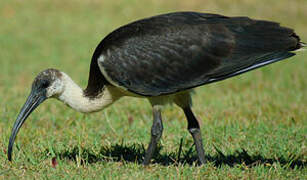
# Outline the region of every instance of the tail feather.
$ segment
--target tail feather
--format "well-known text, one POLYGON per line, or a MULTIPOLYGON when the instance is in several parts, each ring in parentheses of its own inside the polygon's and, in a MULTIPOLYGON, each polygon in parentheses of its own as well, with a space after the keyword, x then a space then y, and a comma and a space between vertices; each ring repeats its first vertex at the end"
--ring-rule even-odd
POLYGON ((299 44, 300 48, 306 48, 307 46, 307 44, 303 42, 300 42, 299 44))
POLYGON ((299 50, 306 50, 307 45, 301 41, 299 36, 295 33, 293 29, 281 26, 277 23, 268 21, 254 20, 246 18, 233 18, 231 24, 227 24, 229 29, 233 32, 236 40, 236 44, 232 50, 232 54, 228 57, 223 59, 219 67, 208 74, 209 80, 205 83, 211 83, 232 77, 261 67, 290 57, 295 55, 295 52, 299 50))
POLYGON ((258 59, 255 63, 251 65, 246 67, 242 67, 241 69, 225 74, 217 76, 214 77, 214 76, 209 79, 206 84, 211 83, 218 81, 220 81, 231 77, 236 76, 249 71, 274 63, 293 56, 295 55, 295 53, 289 52, 278 52, 274 53, 271 53, 263 56, 258 59))
POLYGON ((298 48, 293 51, 293 52, 306 51, 307 49, 307 44, 302 42, 299 42, 298 44, 298 48))

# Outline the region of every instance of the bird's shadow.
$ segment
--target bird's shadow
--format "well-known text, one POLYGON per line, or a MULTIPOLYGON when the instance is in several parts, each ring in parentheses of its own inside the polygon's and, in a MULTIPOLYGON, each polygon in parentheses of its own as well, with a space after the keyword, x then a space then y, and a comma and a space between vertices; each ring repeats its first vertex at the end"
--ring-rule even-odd
MULTIPOLYGON (((77 157, 81 164, 90 164, 98 162, 131 162, 141 164, 145 153, 145 149, 143 145, 138 143, 127 145, 129 144, 119 143, 108 146, 102 146, 99 152, 93 152, 92 150, 76 146, 72 148, 57 153, 54 149, 52 150, 55 157, 64 160, 69 160, 73 161, 77 163, 77 157)), ((250 155, 246 150, 242 149, 236 151, 230 155, 225 155, 219 150, 215 147, 217 153, 214 155, 206 155, 206 159, 210 162, 216 167, 220 167, 223 165, 227 165, 231 167, 239 164, 243 164, 247 167, 251 167, 259 165, 271 166, 275 163, 279 163, 282 167, 291 168, 305 168, 306 164, 302 157, 296 158, 295 159, 291 158, 278 157, 272 158, 266 158, 261 155, 250 155)), ((198 162, 196 153, 193 146, 186 151, 182 151, 182 142, 177 152, 163 153, 161 155, 160 151, 163 147, 159 146, 158 149, 153 158, 152 163, 157 163, 164 166, 173 165, 178 165, 183 164, 194 165, 198 162)), ((47 148, 44 155, 51 156, 51 151, 47 148)))

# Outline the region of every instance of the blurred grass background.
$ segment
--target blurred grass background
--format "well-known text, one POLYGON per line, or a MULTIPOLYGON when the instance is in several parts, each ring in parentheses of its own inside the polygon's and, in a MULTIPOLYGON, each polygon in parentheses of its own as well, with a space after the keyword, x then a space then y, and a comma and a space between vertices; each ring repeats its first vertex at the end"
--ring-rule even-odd
POLYGON ((67 0, 63 1, 57 0, 50 1, 46 0, 1 0, 0 5, 0 173, 0 178, 21 178, 25 179, 42 178, 90 178, 145 179, 194 178, 198 179, 209 178, 217 179, 258 178, 269 178, 274 179, 289 178, 303 179, 307 177, 306 168, 307 151, 306 146, 307 118, 307 54, 303 52, 288 60, 221 82, 198 88, 194 97, 194 110, 201 124, 206 154, 210 160, 206 167, 194 167, 188 163, 176 163, 170 158, 176 158, 180 140, 183 139, 183 151, 190 157, 182 158, 182 162, 195 158, 195 151, 188 153, 193 142, 186 128, 186 123, 182 112, 176 107, 167 107, 162 114, 165 128, 161 144, 160 156, 154 159, 155 164, 145 168, 138 163, 142 157, 137 157, 142 145, 146 147, 149 140, 151 121, 151 109, 149 103, 145 100, 130 98, 125 98, 103 112, 87 115, 75 112, 54 100, 49 100, 34 112, 24 125, 17 138, 13 156, 13 163, 7 162, 6 151, 11 128, 20 108, 28 95, 33 78, 42 70, 51 67, 64 71, 84 88, 87 83, 90 59, 96 46, 104 36, 118 27, 135 20, 158 14, 175 11, 197 11, 215 13, 231 16, 249 16, 253 18, 277 21, 286 26, 294 28, 303 41, 307 42, 307 0, 301 0, 214 0, 191 0, 187 1, 167 0, 150 0, 144 1, 128 0, 67 0), (51 162, 52 157, 57 157, 58 165, 54 169, 51 162), (119 154, 137 153, 127 157, 119 154))

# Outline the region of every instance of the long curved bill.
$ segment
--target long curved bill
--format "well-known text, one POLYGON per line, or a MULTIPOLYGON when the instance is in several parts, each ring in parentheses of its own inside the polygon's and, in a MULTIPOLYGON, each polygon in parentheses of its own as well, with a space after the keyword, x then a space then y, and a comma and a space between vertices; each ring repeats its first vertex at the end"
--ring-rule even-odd
POLYGON ((27 118, 33 110, 36 110, 34 109, 45 100, 46 100, 46 97, 44 95, 31 92, 31 93, 27 99, 20 112, 16 120, 12 129, 11 135, 9 140, 8 151, 8 160, 11 161, 12 159, 12 150, 13 146, 16 136, 19 131, 19 130, 27 118))

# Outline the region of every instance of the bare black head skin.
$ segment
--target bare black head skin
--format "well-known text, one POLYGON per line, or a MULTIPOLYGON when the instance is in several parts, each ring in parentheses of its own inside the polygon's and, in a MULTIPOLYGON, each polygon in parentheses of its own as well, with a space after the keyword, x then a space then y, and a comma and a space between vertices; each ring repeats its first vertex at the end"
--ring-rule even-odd
POLYGON ((191 109, 191 103, 190 90, 196 87, 223 80, 290 57, 296 55, 293 51, 302 49, 305 45, 295 33, 293 29, 283 27, 274 22, 250 19, 246 17, 227 17, 222 15, 191 12, 176 12, 174 13, 164 14, 140 20, 121 27, 108 35, 99 43, 92 57, 88 85, 84 90, 75 83, 66 73, 53 69, 48 69, 42 72, 35 78, 30 95, 21 110, 13 127, 8 149, 8 160, 12 160, 12 147, 17 134, 22 125, 33 110, 46 99, 52 97, 56 98, 77 111, 85 113, 100 111, 108 106, 123 96, 130 96, 148 98, 153 107, 153 121, 151 141, 145 154, 144 165, 149 164, 163 130, 160 106, 168 102, 175 103, 183 110, 188 121, 188 128, 193 138, 199 160, 202 164, 206 162, 202 142, 200 126, 191 109))
POLYGON ((31 92, 21 110, 14 124, 11 135, 9 140, 8 153, 8 158, 10 162, 12 158, 12 149, 14 142, 14 141, 19 130, 25 121, 32 111, 48 98, 51 97, 56 96, 62 92, 63 90, 63 85, 61 80, 61 76, 62 76, 61 72, 55 69, 47 69, 38 74, 33 83, 32 86, 31 92))

